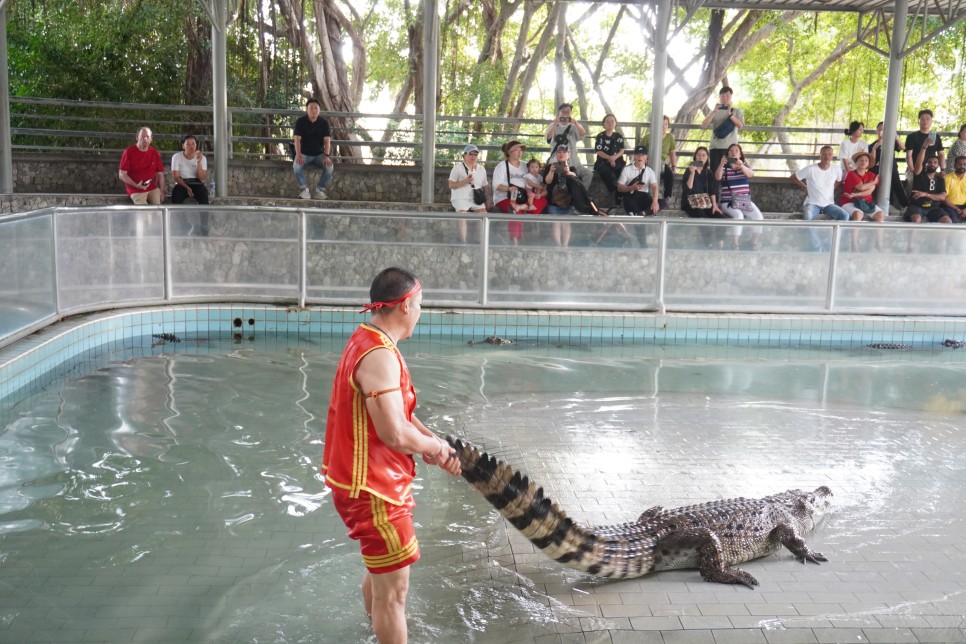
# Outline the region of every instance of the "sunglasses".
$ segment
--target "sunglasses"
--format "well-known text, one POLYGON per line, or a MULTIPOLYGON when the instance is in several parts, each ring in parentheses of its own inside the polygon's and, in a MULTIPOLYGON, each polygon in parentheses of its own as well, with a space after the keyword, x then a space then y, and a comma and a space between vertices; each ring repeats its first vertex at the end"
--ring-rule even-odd
POLYGON ((472 155, 477 155, 480 153, 476 151, 472 151, 467 153, 467 154, 472 155))

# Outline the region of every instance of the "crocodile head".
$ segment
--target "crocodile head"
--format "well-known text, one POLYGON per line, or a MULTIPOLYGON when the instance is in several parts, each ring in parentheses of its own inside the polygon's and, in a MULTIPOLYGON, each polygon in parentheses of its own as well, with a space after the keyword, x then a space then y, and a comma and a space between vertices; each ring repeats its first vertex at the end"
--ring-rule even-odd
POLYGON ((832 491, 826 486, 821 486, 810 492, 794 489, 769 497, 768 500, 783 504, 794 518, 798 521, 803 532, 809 532, 824 519, 831 504, 832 491))

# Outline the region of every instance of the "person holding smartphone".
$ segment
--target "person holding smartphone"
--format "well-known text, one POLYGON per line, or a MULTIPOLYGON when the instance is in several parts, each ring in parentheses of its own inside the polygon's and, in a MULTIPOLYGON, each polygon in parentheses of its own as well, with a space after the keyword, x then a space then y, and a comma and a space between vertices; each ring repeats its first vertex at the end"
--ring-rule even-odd
POLYGON ((119 178, 125 185, 126 191, 135 205, 160 204, 164 194, 164 167, 160 154, 157 149, 151 146, 153 139, 153 133, 149 127, 141 127, 136 134, 136 143, 123 151, 119 166, 119 178))
POLYGON ((738 143, 738 132, 745 124, 742 110, 734 106, 732 101, 733 91, 729 86, 723 86, 719 92, 719 101, 704 120, 701 127, 712 129, 712 136, 710 142, 710 168, 717 168, 721 158, 725 156, 729 147, 734 144, 738 143))
POLYGON ((912 177, 922 172, 922 166, 917 167, 916 163, 920 150, 925 146, 926 152, 924 159, 935 157, 939 159, 939 168, 945 167, 945 154, 942 141, 936 132, 931 131, 933 112, 929 109, 921 109, 918 114, 919 129, 907 136, 905 143, 907 166, 907 176, 912 177))
POLYGON ((556 118, 550 122, 546 131, 546 139, 550 147, 550 154, 546 162, 551 163, 555 158, 555 154, 558 147, 566 145, 570 153, 570 165, 576 169, 577 176, 585 188, 589 189, 593 176, 593 171, 584 166, 578 152, 578 144, 586 135, 586 128, 572 115, 573 107, 571 103, 562 103, 558 108, 556 118))

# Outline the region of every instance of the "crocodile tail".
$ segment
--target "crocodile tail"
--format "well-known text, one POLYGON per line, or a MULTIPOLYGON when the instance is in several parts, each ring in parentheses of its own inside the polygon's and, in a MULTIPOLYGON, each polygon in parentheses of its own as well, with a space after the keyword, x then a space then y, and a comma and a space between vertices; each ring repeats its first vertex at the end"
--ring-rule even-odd
POLYGON ((549 557, 571 568, 596 575, 617 578, 638 577, 653 570, 652 552, 654 540, 639 524, 632 523, 610 526, 596 530, 582 526, 568 517, 561 508, 544 494, 543 489, 517 470, 470 444, 447 436, 447 441, 456 451, 461 463, 463 477, 476 489, 518 530, 549 557))

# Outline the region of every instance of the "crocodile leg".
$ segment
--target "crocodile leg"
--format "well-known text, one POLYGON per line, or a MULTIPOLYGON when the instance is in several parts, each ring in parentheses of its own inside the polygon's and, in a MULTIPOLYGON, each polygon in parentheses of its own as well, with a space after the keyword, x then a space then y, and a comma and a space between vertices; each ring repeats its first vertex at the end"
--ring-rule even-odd
POLYGON ((788 524, 781 524, 772 531, 772 537, 792 552, 801 563, 811 562, 816 564, 829 561, 822 554, 814 551, 809 548, 802 537, 798 534, 792 526, 788 524))
POLYGON ((713 531, 705 527, 695 527, 687 532, 662 539, 657 550, 663 555, 674 558, 676 554, 684 550, 693 549, 697 551, 699 556, 698 566, 702 578, 709 582, 728 584, 742 584, 752 589, 760 583, 750 574, 736 567, 728 566, 725 561, 724 552, 720 539, 713 531))

